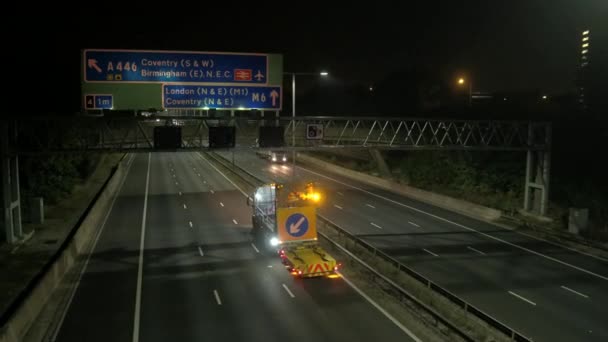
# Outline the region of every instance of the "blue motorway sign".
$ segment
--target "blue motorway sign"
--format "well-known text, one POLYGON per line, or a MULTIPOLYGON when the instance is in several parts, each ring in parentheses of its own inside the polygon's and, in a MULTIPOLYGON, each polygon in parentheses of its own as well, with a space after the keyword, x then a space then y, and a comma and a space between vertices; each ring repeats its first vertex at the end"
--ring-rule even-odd
POLYGON ((85 97, 85 109, 113 109, 113 95, 87 94, 85 97))
POLYGON ((268 74, 268 55, 262 54, 242 54, 203 52, 112 50, 84 50, 84 69, 85 82, 143 83, 220 83, 267 84, 268 74))
POLYGON ((175 85, 169 84, 163 85, 162 94, 163 107, 167 109, 175 108, 188 109, 202 109, 206 108, 213 109, 248 109, 271 110, 281 110, 281 86, 242 86, 188 85, 175 85))
POLYGON ((302 213, 296 213, 289 216, 286 221, 286 229, 289 235, 296 237, 300 237, 306 234, 308 230, 308 219, 302 213))

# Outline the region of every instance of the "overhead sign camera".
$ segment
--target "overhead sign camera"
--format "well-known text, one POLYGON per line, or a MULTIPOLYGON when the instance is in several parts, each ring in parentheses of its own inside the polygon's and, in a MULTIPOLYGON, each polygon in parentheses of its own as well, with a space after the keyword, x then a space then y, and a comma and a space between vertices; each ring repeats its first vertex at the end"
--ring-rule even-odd
POLYGON ((323 139, 323 125, 321 124, 309 124, 307 125, 306 134, 306 138, 310 140, 319 140, 323 139))

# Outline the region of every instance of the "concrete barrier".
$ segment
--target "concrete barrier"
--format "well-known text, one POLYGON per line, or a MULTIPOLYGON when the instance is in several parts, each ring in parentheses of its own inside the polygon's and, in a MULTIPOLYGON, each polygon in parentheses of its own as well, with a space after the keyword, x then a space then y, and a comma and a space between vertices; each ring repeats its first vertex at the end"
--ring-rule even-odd
POLYGON ((91 241, 102 224, 115 196, 128 171, 128 158, 123 158, 113 174, 98 194, 93 204, 89 207, 79 225, 68 237, 54 256, 27 288, 26 292, 4 325, 0 329, 0 342, 19 342, 23 340, 33 322, 41 311, 54 290, 59 284, 64 276, 74 264, 79 256, 91 252, 86 248, 91 246, 91 241))
POLYGON ((363 173, 351 170, 304 154, 298 153, 297 158, 298 160, 323 170, 335 173, 363 183, 377 187, 386 190, 429 204, 475 218, 492 221, 501 217, 502 211, 495 209, 486 207, 462 200, 439 194, 434 193, 398 183, 363 173))

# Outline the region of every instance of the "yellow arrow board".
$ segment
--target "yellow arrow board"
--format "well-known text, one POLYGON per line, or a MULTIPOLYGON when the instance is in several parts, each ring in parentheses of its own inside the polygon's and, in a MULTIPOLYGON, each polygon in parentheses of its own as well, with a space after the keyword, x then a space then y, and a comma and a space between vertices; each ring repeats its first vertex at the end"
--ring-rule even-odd
POLYGON ((316 223, 316 212, 315 207, 294 207, 290 208, 281 208, 277 209, 277 218, 279 238, 282 242, 306 240, 312 240, 317 238, 316 223))

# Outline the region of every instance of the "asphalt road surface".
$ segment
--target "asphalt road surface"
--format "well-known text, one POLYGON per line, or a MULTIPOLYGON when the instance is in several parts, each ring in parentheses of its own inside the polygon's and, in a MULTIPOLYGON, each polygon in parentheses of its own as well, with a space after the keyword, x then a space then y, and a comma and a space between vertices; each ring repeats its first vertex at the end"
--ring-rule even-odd
MULTIPOLYGON (((336 175, 297 167, 295 179, 301 181, 315 181, 324 192, 324 198, 319 212, 345 229, 384 251, 438 284, 523 334, 537 341, 608 341, 608 261, 585 255, 484 222, 457 214, 336 175)), ((271 163, 250 152, 235 152, 234 158, 237 164, 264 180, 285 183, 292 181, 291 161, 285 164, 271 163)), ((232 160, 232 153, 221 153, 227 160, 232 160)))
POLYGON ((296 279, 287 272, 276 255, 260 251, 250 235, 251 212, 242 193, 221 174, 196 153, 154 153, 134 155, 127 177, 109 215, 56 336, 57 341, 298 341, 415 341, 405 328, 396 324, 361 295, 342 278, 296 279))

